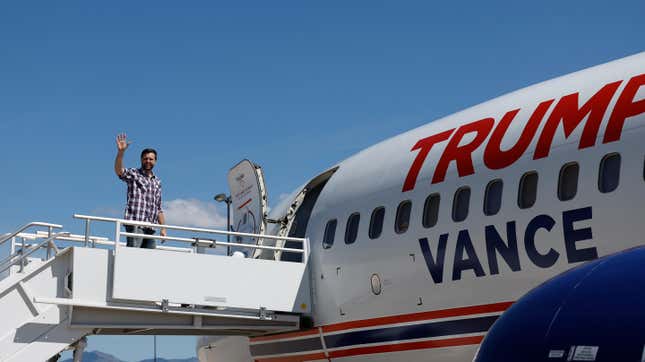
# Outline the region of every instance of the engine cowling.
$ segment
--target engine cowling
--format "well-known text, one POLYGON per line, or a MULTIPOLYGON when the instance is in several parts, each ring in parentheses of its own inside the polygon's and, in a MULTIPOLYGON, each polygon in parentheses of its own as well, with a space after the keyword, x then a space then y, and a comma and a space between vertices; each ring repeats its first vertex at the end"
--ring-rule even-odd
POLYGON ((638 247, 604 257, 582 265, 553 278, 534 289, 521 298, 498 319, 487 334, 475 358, 475 362, 510 361, 642 361, 645 351, 645 247, 638 247))

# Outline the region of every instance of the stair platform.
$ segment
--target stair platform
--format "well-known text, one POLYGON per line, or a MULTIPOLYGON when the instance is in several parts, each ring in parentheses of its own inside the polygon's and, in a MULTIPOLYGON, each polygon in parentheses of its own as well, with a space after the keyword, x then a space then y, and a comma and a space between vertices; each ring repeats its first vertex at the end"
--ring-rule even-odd
POLYGON ((0 269, 11 271, 0 283, 0 359, 4 361, 45 360, 89 334, 228 335, 258 336, 263 334, 299 330, 301 318, 311 314, 311 297, 307 239, 299 239, 303 249, 283 248, 222 242, 212 238, 212 234, 252 236, 255 240, 279 238, 271 235, 256 235, 215 230, 164 225, 168 230, 181 232, 182 236, 167 236, 160 239, 190 243, 188 248, 161 246, 156 249, 127 248, 120 242, 120 237, 132 235, 119 231, 124 224, 146 224, 125 220, 75 215, 86 222, 86 235, 47 232, 30 234, 18 232, 0 238, 0 244, 11 239, 13 253, 0 264, 0 269), (303 253, 302 263, 199 253, 203 247, 215 247, 220 245, 303 253), (113 222, 115 226, 115 239, 94 237, 89 234, 89 221, 113 222), (15 237, 23 238, 19 249, 15 244, 15 237), (196 237, 186 238, 185 233, 197 233, 196 237), (61 247, 63 241, 78 245, 61 247), (35 258, 39 253, 44 255, 41 259, 35 258), (30 238, 35 242, 25 243, 30 238))

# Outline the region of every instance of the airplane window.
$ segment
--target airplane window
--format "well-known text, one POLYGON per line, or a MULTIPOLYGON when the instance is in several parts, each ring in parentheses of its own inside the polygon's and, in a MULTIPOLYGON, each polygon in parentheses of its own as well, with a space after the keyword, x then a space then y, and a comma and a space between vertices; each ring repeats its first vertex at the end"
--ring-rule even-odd
POLYGON ((360 218, 360 213, 354 213, 350 215, 350 216, 347 222, 345 236, 345 244, 351 244, 355 242, 357 237, 358 230, 360 218))
POLYGON ((518 197, 518 206, 522 209, 529 208, 533 206, 536 200, 537 193, 538 179, 538 175, 536 171, 530 171, 523 175, 520 181, 518 197))
POLYGON ((558 197, 561 201, 565 201, 570 200, 574 198, 577 192, 577 188, 579 171, 579 167, 576 162, 572 162, 564 165, 560 170, 558 186, 558 197))
POLYGON ((337 224, 337 221, 338 220, 334 219, 329 221, 328 222, 325 229, 323 240, 323 248, 325 249, 330 249, 334 242, 335 232, 337 224))
POLYGON ((437 222, 440 202, 440 195, 437 193, 433 193, 426 198, 424 206, 422 224, 425 228, 429 228, 435 226, 437 222))
POLYGON ((503 187, 503 181, 500 179, 495 179, 488 183, 485 193, 484 202, 484 211, 485 215, 494 215, 498 213, 501 208, 503 187))
POLYGON ((452 217, 455 222, 460 222, 466 219, 469 210, 470 192, 470 187, 465 186, 458 189, 455 193, 453 201, 453 208, 452 217))
POLYGON ((607 155, 603 157, 600 164, 599 177, 598 183, 599 191, 603 193, 607 193, 613 191, 618 187, 620 170, 621 164, 621 157, 619 153, 613 153, 607 155))
POLYGON ((385 208, 383 207, 377 207, 372 213, 370 221, 369 234, 369 239, 376 239, 381 235, 382 231, 384 218, 385 208))
POLYGON ((409 223, 411 211, 412 204, 410 200, 407 200, 400 203, 397 209, 395 227, 395 232, 399 234, 405 233, 409 227, 409 223))

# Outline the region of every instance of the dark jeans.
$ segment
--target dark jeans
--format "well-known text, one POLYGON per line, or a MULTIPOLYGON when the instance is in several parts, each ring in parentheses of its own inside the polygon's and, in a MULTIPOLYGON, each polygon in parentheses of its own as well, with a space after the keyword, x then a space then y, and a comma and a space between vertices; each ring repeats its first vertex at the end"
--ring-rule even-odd
MULTIPOLYGON (((155 239, 140 237, 133 237, 127 236, 127 247, 136 247, 152 249, 156 249, 156 241, 155 239)), ((138 226, 125 225, 126 232, 139 234, 152 235, 155 233, 155 230, 151 228, 138 226)))

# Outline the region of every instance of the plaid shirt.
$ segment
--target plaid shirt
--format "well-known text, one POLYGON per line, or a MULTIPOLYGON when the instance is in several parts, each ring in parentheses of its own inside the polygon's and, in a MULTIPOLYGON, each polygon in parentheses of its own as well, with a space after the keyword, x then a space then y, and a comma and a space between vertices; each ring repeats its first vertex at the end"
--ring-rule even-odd
POLYGON ((158 223, 158 214, 162 212, 161 203, 161 181, 153 174, 150 178, 140 169, 132 168, 124 169, 120 179, 124 181, 128 185, 127 198, 127 204, 125 210, 124 218, 128 220, 133 220, 154 223, 158 223))

